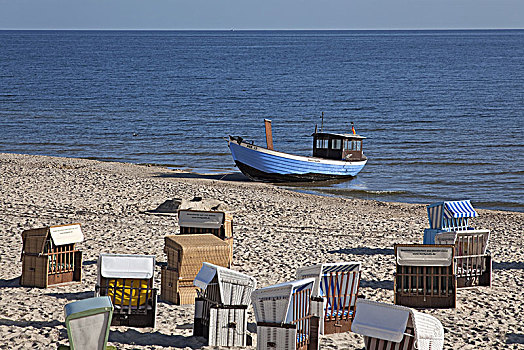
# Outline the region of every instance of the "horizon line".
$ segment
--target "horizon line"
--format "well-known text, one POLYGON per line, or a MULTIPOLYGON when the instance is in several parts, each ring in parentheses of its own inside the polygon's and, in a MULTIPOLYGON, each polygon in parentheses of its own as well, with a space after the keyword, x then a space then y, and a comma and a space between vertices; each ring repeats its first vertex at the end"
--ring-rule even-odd
POLYGON ((147 28, 145 29, 131 28, 0 28, 0 31, 223 31, 227 32, 244 31, 472 31, 495 30, 524 30, 524 26, 523 28, 398 28, 350 29, 311 29, 313 28, 305 29, 239 29, 235 28, 225 29, 164 29, 147 28))

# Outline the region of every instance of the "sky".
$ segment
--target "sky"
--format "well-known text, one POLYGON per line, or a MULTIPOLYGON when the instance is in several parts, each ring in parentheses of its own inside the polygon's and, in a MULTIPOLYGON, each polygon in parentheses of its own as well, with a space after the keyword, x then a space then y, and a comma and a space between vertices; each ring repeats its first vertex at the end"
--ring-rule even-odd
POLYGON ((93 29, 214 30, 275 30, 357 29, 524 29, 524 0, 148 0, 0 0, 0 29, 93 29))

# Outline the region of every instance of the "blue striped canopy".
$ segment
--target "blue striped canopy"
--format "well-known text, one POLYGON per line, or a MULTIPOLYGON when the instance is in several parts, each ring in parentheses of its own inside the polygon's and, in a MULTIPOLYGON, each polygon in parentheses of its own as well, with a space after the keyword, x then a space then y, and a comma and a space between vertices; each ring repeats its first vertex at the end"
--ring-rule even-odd
POLYGON ((449 218, 468 218, 477 217, 477 213, 471 204, 469 200, 462 201, 448 201, 444 202, 445 208, 444 213, 444 217, 449 218))

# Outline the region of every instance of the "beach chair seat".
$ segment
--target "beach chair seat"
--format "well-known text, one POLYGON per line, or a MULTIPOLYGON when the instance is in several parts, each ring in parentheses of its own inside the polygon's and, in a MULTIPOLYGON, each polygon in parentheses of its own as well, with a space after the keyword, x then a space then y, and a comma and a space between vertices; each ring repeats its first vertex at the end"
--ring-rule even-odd
POLYGON ((279 284, 255 290, 251 296, 257 327, 257 350, 274 350, 278 349, 295 350, 314 350, 319 348, 319 317, 310 313, 312 291, 315 281, 314 277, 279 284))
POLYGON ((22 237, 23 245, 21 258, 22 262, 22 274, 20 282, 22 286, 45 288, 62 284, 69 283, 81 282, 82 276, 82 252, 76 248, 76 243, 82 242, 84 237, 79 224, 70 224, 66 225, 60 225, 22 231, 22 237))
POLYGON ((436 244, 450 244, 454 246, 454 257, 455 275, 457 279, 457 288, 463 288, 481 286, 491 286, 492 263, 491 255, 487 249, 489 240, 490 230, 467 230, 465 231, 459 231, 440 233, 435 236, 435 240, 436 244))
POLYGON ((114 309, 112 325, 116 326, 147 327, 155 327, 156 319, 157 291, 154 287, 154 277, 155 257, 146 255, 106 254, 100 254, 98 261, 98 280, 95 293, 96 296, 107 296, 111 299, 114 309))
POLYGON ((442 325, 439 320, 432 316, 414 310, 409 308, 390 304, 376 302, 359 298, 356 303, 356 310, 355 317, 352 324, 352 331, 363 336, 366 350, 439 350, 443 349, 444 341, 444 330, 442 325))
POLYGON ((247 334, 247 308, 251 300, 252 291, 256 288, 256 280, 252 277, 227 268, 205 262, 194 280, 194 285, 200 289, 198 297, 195 301, 195 315, 193 335, 205 337, 208 341, 208 345, 217 346, 248 346, 251 342, 247 334))
POLYGON ((457 288, 454 269, 454 261, 453 256, 454 250, 452 245, 395 244, 394 248, 395 252, 396 265, 394 281, 394 304, 420 308, 452 308, 456 307, 456 290, 457 288))
POLYGON ((327 263, 304 267, 297 269, 297 278, 315 278, 315 284, 313 289, 311 305, 312 314, 320 317, 320 334, 328 334, 346 332, 350 331, 351 322, 354 316, 354 310, 359 288, 361 262, 342 262, 340 263, 327 263))
POLYGON ((90 298, 70 303, 65 305, 65 321, 70 347, 61 346, 62 349, 81 350, 105 350, 106 348, 113 311, 113 307, 110 298, 106 296, 104 297, 90 298))

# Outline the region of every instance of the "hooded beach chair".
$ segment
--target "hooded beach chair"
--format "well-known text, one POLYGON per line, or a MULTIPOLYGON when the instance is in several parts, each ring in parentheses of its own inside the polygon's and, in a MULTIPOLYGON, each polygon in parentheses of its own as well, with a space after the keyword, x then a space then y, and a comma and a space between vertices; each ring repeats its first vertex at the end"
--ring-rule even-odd
POLYGON ((454 250, 452 245, 395 244, 394 246, 396 265, 396 270, 394 280, 394 304, 418 308, 452 308, 456 307, 456 290, 457 286, 454 271, 454 261, 453 256, 454 250))
POLYGON ((320 334, 328 334, 346 332, 350 331, 351 322, 354 316, 354 312, 355 304, 358 293, 360 280, 360 262, 343 262, 339 263, 327 263, 304 267, 297 269, 297 279, 312 277, 315 278, 315 282, 312 293, 312 299, 311 310, 312 314, 320 317, 320 334))
POLYGON ((101 254, 98 259, 98 278, 95 295, 98 296, 109 296, 114 307, 113 317, 111 325, 116 326, 147 327, 155 327, 157 307, 157 291, 154 287, 154 279, 155 257, 147 255, 101 254))
POLYGON ((469 219, 472 218, 477 217, 477 213, 471 204, 469 200, 464 200, 460 201, 444 201, 428 205, 427 210, 430 228, 424 230, 424 235, 423 244, 435 244, 435 236, 439 233, 444 232, 469 230, 469 219))
POLYGON ((275 285, 255 290, 251 296, 257 327, 257 350, 314 350, 319 348, 319 317, 311 314, 310 309, 310 302, 315 282, 314 277, 275 285))
POLYGON ((202 290, 195 302, 195 317, 193 333, 196 336, 202 336, 208 339, 208 345, 217 346, 248 346, 247 335, 247 308, 251 300, 251 295, 256 286, 256 280, 252 277, 227 268, 205 262, 194 280, 194 285, 202 290))
POLYGON ((444 341, 444 330, 440 321, 434 317, 414 310, 406 307, 371 301, 363 299, 358 299, 356 305, 356 315, 351 327, 353 332, 364 336, 365 346, 367 350, 439 350, 443 349, 444 341))
POLYGON ((74 282, 81 282, 82 274, 82 252, 75 247, 76 243, 82 242, 84 238, 81 229, 80 224, 71 224, 67 225, 60 225, 22 231, 22 238, 23 244, 21 260, 22 260, 22 274, 20 284, 23 286, 47 288, 47 287, 60 284, 74 282))
POLYGON ((489 230, 465 230, 467 231, 447 232, 435 235, 435 244, 450 244, 454 246, 454 271, 457 281, 457 288, 463 288, 481 286, 491 286, 492 261, 490 253, 487 250, 490 232, 489 230))
POLYGON ((105 350, 108 339, 110 326, 113 312, 113 307, 109 297, 106 296, 102 297, 96 297, 73 302, 65 305, 65 321, 70 347, 61 346, 59 349, 83 350, 105 350))
POLYGON ((210 233, 225 241, 229 245, 230 251, 230 258, 229 265, 232 265, 233 253, 233 218, 231 214, 221 211, 208 211, 196 210, 182 209, 178 211, 178 217, 181 234, 195 234, 210 233))

